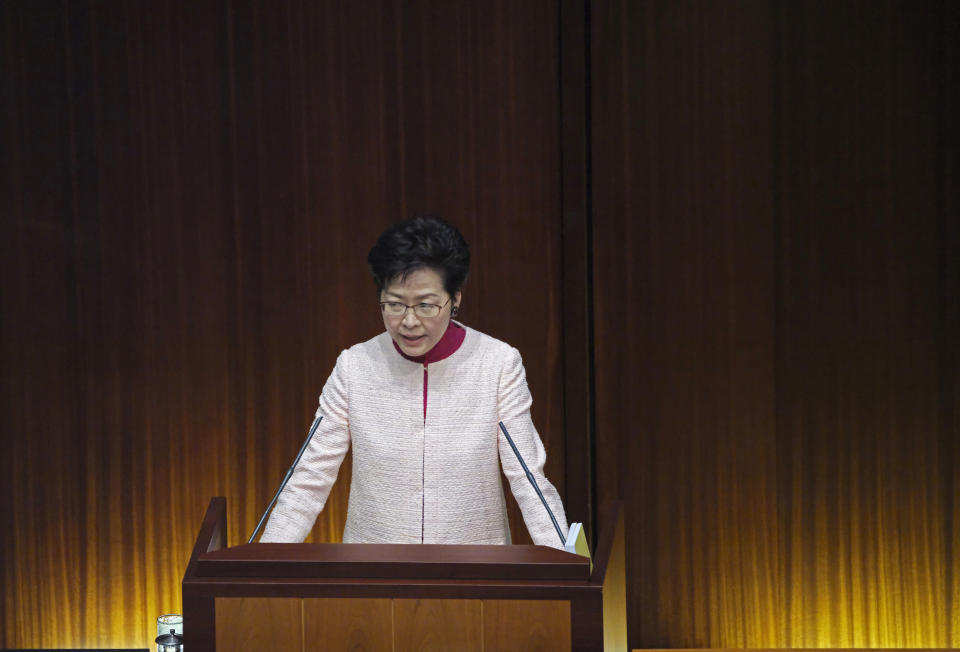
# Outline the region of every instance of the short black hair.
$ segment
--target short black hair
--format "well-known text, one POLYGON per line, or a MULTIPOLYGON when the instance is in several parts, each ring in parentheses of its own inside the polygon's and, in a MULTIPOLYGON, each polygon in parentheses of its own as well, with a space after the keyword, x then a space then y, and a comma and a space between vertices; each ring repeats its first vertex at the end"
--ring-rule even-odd
POLYGON ((387 284, 397 279, 403 280, 412 272, 426 268, 435 270, 443 278, 444 288, 452 298, 461 289, 467 280, 470 260, 469 245, 457 228, 442 218, 429 215, 419 215, 388 227, 379 237, 369 253, 367 261, 370 267, 377 290, 381 292, 387 284))

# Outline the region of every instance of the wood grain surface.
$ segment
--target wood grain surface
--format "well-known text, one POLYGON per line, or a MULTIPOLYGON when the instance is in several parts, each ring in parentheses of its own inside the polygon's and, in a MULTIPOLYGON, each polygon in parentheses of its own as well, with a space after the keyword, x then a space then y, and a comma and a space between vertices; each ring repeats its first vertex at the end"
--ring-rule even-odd
POLYGON ((537 650, 570 650, 570 602, 563 600, 487 600, 345 599, 249 598, 218 598, 216 602, 217 617, 216 642, 218 649, 237 650, 265 649, 290 651, 305 650, 485 650, 533 652, 537 650))
POLYGON ((394 624, 395 630, 394 649, 400 650, 445 652, 450 649, 465 652, 483 650, 482 602, 478 600, 461 600, 405 599, 394 601, 394 624))
POLYGON ((393 649, 393 602, 388 599, 303 599, 304 652, 319 652, 330 650, 372 651, 393 649))
POLYGON ((524 652, 569 650, 571 645, 570 618, 570 601, 544 600, 540 601, 486 600, 483 603, 483 644, 485 650, 496 650, 524 652))
POLYGON ((304 624, 302 599, 294 598, 216 598, 216 645, 218 650, 281 650, 293 652, 303 650, 304 624))

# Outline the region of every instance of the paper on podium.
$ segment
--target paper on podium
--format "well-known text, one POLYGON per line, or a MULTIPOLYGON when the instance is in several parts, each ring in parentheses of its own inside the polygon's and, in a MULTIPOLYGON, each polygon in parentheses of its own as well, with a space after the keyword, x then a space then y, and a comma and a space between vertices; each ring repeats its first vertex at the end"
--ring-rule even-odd
POLYGON ((584 556, 591 560, 591 571, 592 569, 592 560, 588 544, 586 540, 585 534, 581 523, 572 523, 569 529, 564 547, 567 552, 584 556))

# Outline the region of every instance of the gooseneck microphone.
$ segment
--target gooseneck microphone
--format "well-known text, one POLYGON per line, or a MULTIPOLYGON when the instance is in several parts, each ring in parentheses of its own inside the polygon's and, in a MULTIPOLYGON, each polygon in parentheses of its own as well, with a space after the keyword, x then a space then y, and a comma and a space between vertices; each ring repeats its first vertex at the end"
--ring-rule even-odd
POLYGON ((502 421, 500 421, 499 426, 506 438, 522 467, 525 473, 527 478, 533 487, 540 500, 546 509, 561 541, 561 545, 566 545, 566 539, 554 515, 537 484, 535 479, 527 466, 518 449, 507 430, 502 421))
POLYGON ((322 415, 318 415, 315 419, 310 429, 307 437, 300 449, 293 463, 287 471, 285 476, 280 486, 261 517, 254 531, 249 538, 247 543, 253 543, 255 539, 264 525, 268 515, 274 506, 279 496, 290 479, 295 468, 312 438, 323 417, 322 415))

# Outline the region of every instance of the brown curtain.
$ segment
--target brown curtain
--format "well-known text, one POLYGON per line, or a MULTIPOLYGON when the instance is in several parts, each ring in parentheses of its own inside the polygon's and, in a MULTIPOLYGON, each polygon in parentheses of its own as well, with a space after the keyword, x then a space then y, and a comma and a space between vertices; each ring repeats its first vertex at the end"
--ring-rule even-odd
MULTIPOLYGON (((630 647, 960 647, 960 426, 958 412, 960 235, 956 197, 958 9, 950 2, 463 1, 375 2, 125 2, 8 0, 0 4, 0 567, 0 647, 148 646, 156 615, 180 609, 179 582, 203 509, 211 495, 228 496, 231 545, 245 540, 302 440, 336 353, 382 329, 364 260, 372 240, 389 223, 416 212, 437 212, 458 222, 473 247, 475 267, 464 294, 463 321, 513 344, 523 354, 554 482, 626 500, 630 647), (595 476, 587 479, 590 378, 565 378, 565 369, 587 370, 595 381, 595 476), (569 37, 590 36, 582 61, 571 61, 569 37), (580 317, 592 295, 594 337, 580 317)), ((311 539, 335 542, 343 528, 348 462, 311 539)), ((590 503, 579 489, 567 504, 590 503)), ((526 540, 513 508, 516 541, 526 540)))
POLYGON ((958 247, 956 101, 958 12, 951 2, 597 2, 593 13, 594 205, 596 260, 597 494, 622 494, 627 500, 631 646, 643 647, 948 647, 960 645, 960 431, 958 427, 958 247))
MULTIPOLYGON (((386 225, 414 213, 436 212, 458 223, 472 246, 475 261, 460 313, 465 323, 507 341, 522 352, 535 401, 534 416, 549 452, 548 475, 563 492, 564 453, 561 404, 557 15, 553 3, 387 2, 0 2, 2 277, 0 308, 3 377, 0 545, 2 555, 0 647, 148 646, 157 614, 180 610, 180 579, 209 497, 227 495, 231 545, 245 541, 306 434, 321 389, 339 351, 383 329, 365 259, 373 240, 386 225)), ((336 542, 341 535, 350 476, 348 462, 311 539, 336 542)), ((515 539, 530 541, 514 509, 515 539)))

